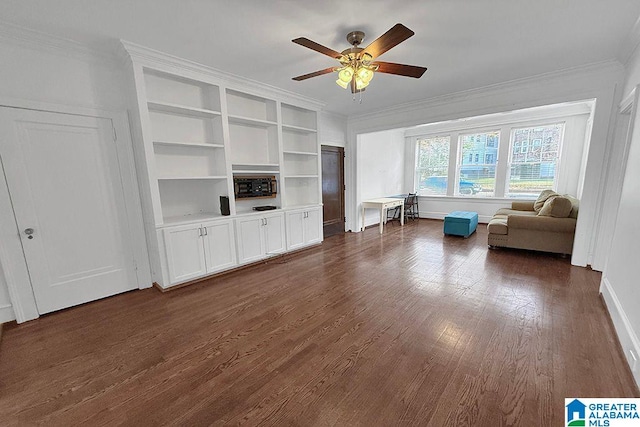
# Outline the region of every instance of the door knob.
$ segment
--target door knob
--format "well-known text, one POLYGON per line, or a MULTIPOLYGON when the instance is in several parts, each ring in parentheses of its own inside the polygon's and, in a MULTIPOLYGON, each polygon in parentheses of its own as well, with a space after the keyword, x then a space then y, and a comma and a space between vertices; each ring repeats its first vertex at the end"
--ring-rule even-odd
POLYGON ((26 228, 24 231, 24 232, 28 237, 28 239, 33 239, 34 228, 26 228))

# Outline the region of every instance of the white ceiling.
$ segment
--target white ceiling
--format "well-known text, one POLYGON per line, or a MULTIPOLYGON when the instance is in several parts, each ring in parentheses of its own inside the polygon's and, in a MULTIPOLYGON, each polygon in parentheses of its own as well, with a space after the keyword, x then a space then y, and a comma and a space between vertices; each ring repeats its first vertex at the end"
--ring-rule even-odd
POLYGON ((0 20, 86 44, 97 49, 112 50, 117 40, 122 39, 311 97, 326 103, 328 110, 344 114, 355 114, 384 109, 389 106, 576 66, 617 58, 640 14, 640 0, 404 0, 400 1, 270 0, 0 0, 0 20), (364 46, 399 22, 416 32, 415 36, 381 56, 380 60, 425 66, 430 68, 420 80, 378 73, 364 94, 362 103, 354 102, 351 93, 334 84, 335 76, 330 74, 299 82, 290 79, 295 76, 337 65, 337 61, 292 43, 293 38, 304 36, 340 52, 349 46, 344 36, 351 30, 362 30, 367 34, 364 46))

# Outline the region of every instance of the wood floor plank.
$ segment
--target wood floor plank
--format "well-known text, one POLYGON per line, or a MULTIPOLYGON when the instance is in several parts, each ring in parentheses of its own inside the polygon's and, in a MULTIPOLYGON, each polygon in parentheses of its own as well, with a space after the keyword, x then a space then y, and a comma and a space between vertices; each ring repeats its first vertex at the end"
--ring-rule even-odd
POLYGON ((485 226, 466 239, 442 235, 442 221, 418 220, 403 226, 390 222, 382 236, 375 229, 333 236, 317 247, 167 293, 153 289, 135 291, 47 315, 26 324, 5 324, 0 350, 0 419, 3 425, 312 425, 316 426, 423 425, 431 426, 560 425, 564 418, 564 398, 575 396, 639 396, 598 292, 600 274, 553 255, 513 250, 487 250, 485 226))

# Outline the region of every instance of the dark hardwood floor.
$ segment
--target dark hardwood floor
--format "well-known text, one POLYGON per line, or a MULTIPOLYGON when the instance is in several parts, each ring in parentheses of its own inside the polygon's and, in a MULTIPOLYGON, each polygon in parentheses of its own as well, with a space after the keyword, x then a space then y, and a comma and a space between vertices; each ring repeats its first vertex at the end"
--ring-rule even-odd
POLYGON ((45 316, 22 325, 6 324, 0 351, 0 425, 158 425, 163 424, 198 425, 223 424, 388 426, 393 425, 445 426, 564 425, 564 397, 628 397, 639 396, 598 293, 600 274, 570 265, 569 259, 523 251, 487 250, 484 224, 468 239, 442 236, 442 221, 420 220, 405 225, 389 224, 381 237, 376 227, 361 233, 332 236, 319 247, 165 294, 152 289, 127 293, 45 316))

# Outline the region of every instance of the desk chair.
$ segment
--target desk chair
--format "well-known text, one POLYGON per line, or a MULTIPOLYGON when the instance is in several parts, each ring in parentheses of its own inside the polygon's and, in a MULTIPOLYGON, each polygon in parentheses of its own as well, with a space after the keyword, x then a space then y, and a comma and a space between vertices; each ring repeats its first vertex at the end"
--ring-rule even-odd
POLYGON ((404 207, 405 215, 405 221, 409 219, 414 219, 419 218, 419 211, 417 193, 409 193, 405 199, 404 207))

